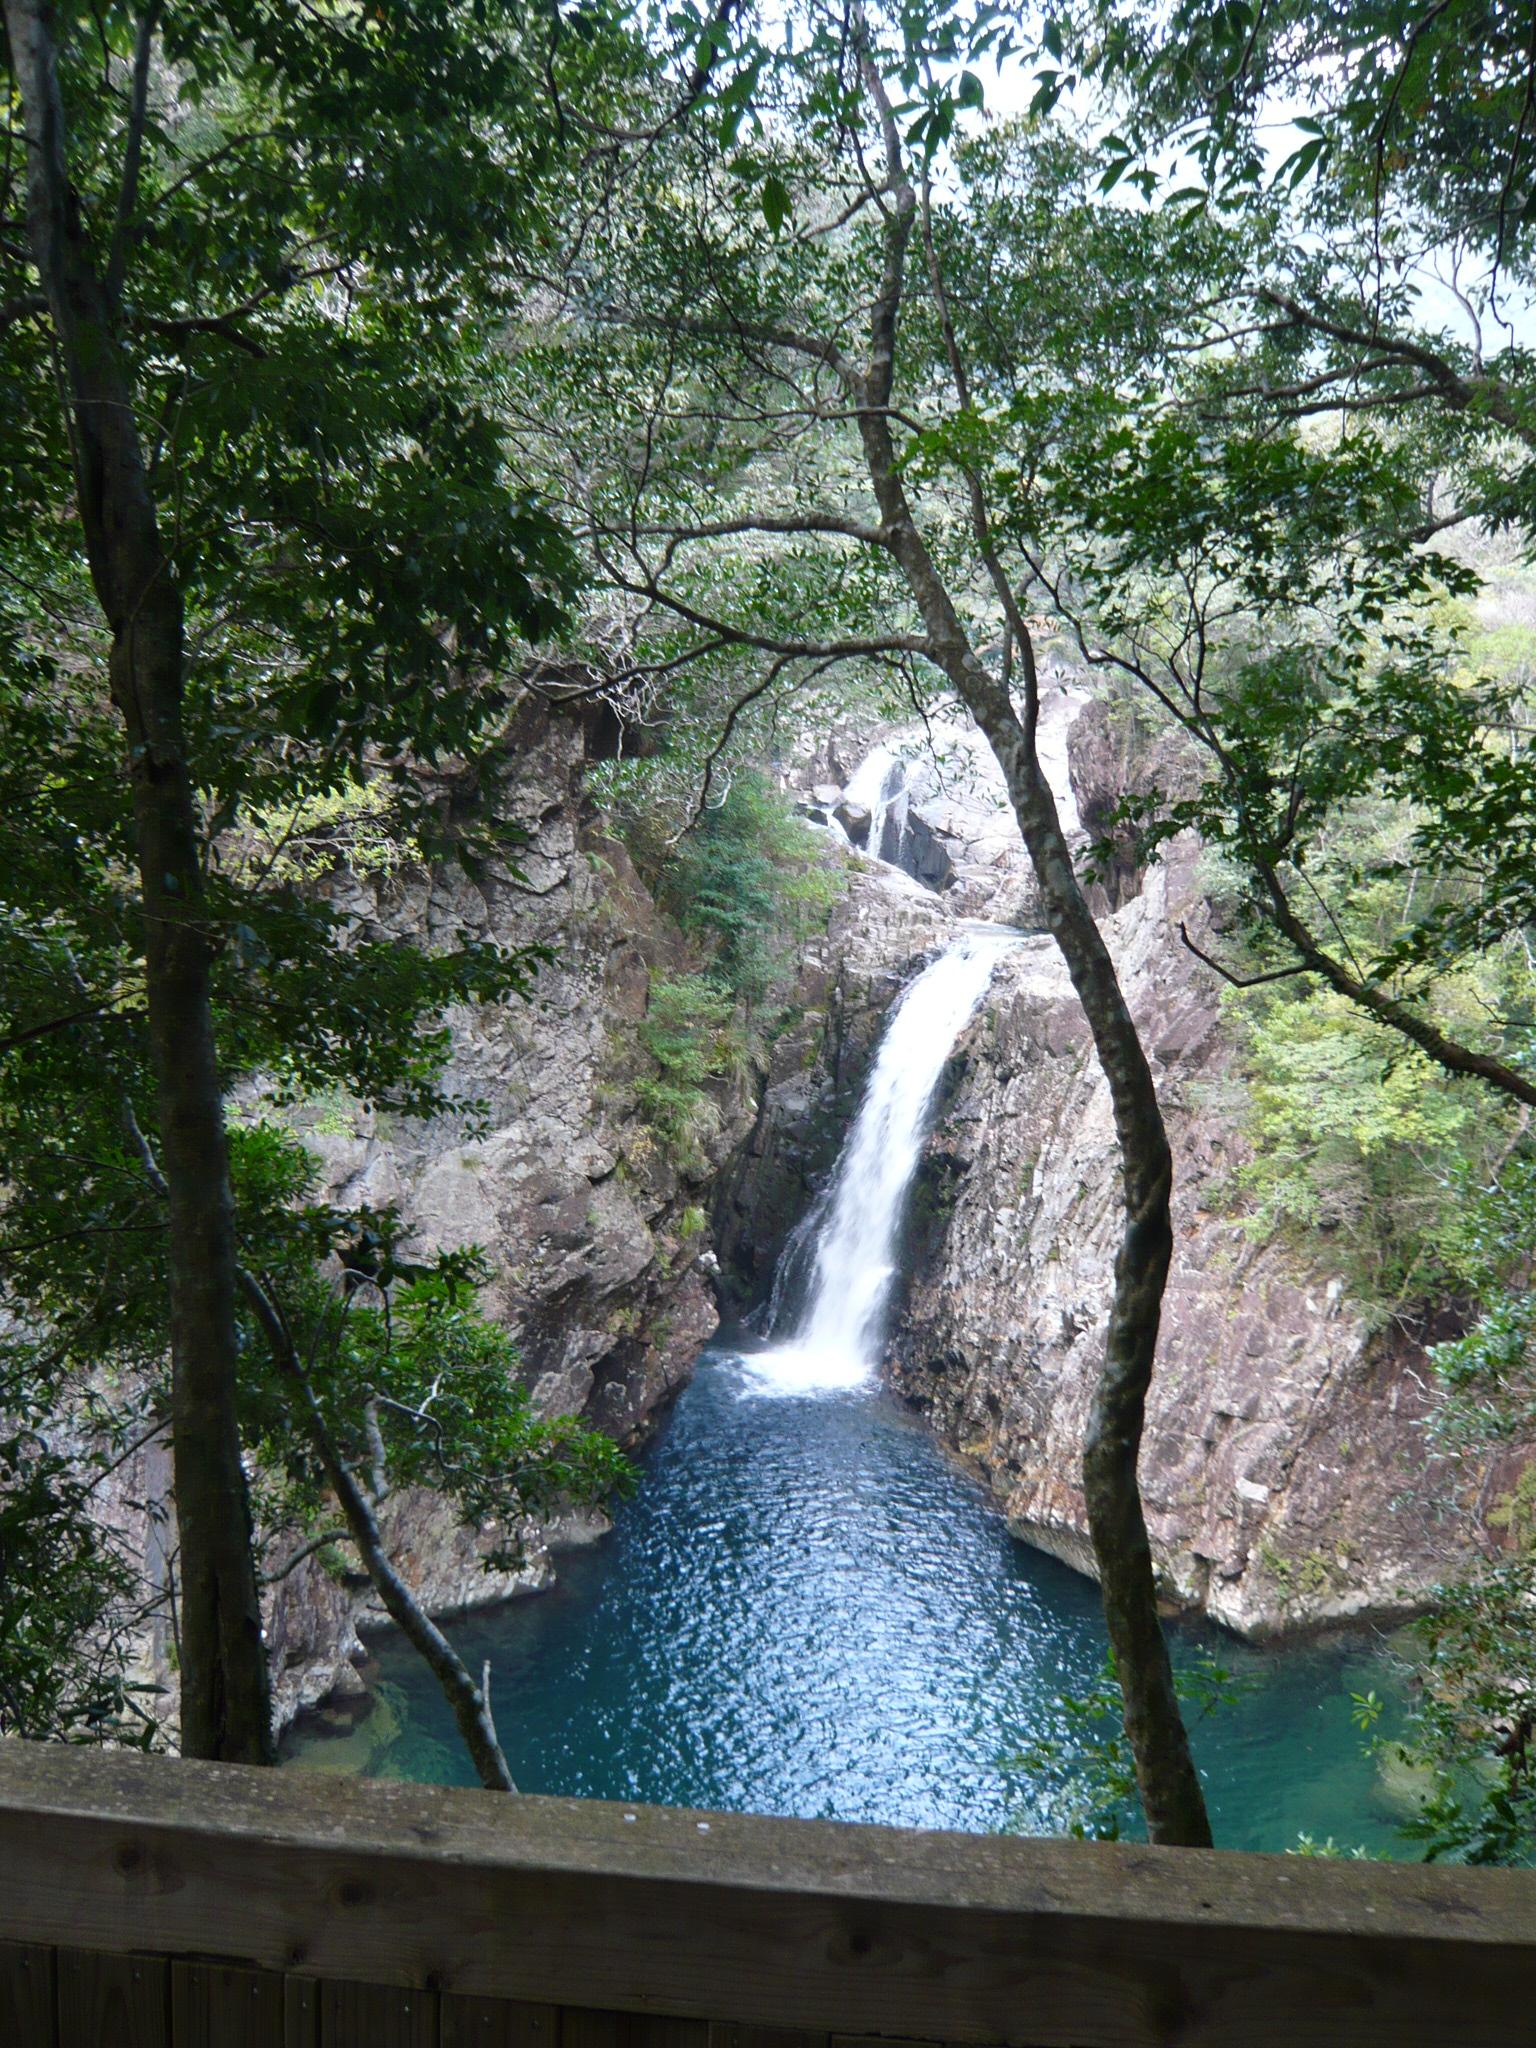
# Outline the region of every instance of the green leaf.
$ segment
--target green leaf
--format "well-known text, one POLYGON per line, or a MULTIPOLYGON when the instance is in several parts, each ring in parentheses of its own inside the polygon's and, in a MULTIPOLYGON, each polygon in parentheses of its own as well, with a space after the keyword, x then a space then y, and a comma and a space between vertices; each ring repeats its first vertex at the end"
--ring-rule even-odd
POLYGON ((1307 141, 1282 163, 1276 174, 1276 183, 1288 179, 1290 189, 1295 190, 1313 170, 1330 147, 1327 138, 1319 136, 1307 141))
POLYGON ((759 196, 759 203, 764 217, 771 231, 776 234, 789 218, 792 210, 791 194, 783 181, 776 173, 770 173, 764 180, 759 196))

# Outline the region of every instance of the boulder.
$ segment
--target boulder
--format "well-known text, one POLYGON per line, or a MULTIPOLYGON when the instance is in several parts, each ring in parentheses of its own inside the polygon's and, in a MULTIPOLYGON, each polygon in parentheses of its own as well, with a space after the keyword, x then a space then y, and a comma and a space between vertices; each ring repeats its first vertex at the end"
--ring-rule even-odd
POLYGON ((861 849, 867 846, 873 814, 868 806, 844 796, 835 807, 833 815, 844 831, 851 844, 861 849))

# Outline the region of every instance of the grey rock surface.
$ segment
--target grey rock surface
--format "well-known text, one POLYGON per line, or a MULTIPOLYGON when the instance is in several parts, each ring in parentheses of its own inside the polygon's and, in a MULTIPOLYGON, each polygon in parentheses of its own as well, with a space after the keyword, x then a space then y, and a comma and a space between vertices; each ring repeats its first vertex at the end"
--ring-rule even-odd
POLYGON ((380 879, 339 877, 334 888, 343 908, 371 935, 422 937, 479 929, 506 945, 550 947, 528 999, 454 1012, 447 1086, 466 1111, 421 1122, 357 1113, 344 1133, 329 1119, 305 1132, 323 1160, 328 1194, 337 1202, 397 1202, 421 1253, 478 1243, 492 1262, 485 1306, 518 1342, 535 1403, 546 1412, 582 1412, 624 1444, 636 1442, 686 1376, 715 1323, 695 1215, 716 1170, 750 1125, 741 1091, 719 1086, 695 1155, 680 1158, 645 1118, 637 1085, 656 1070, 636 1036, 653 980, 684 965, 679 934, 653 905, 622 847, 602 835, 583 790, 581 727, 528 706, 508 737, 504 778, 488 802, 529 837, 503 862, 489 861, 471 878, 442 868, 380 879))
MULTIPOLYGON (((1115 814, 1123 796, 1184 795, 1197 769, 1176 737, 1151 735, 1132 704, 1091 694, 1080 675, 1057 668, 1043 697, 1042 748, 1069 834, 1111 848, 1092 893, 1153 1064, 1175 1154, 1175 1251, 1140 1469, 1158 1573, 1171 1604, 1200 1610, 1247 1636, 1412 1609, 1467 1556, 1472 1532, 1459 1506, 1485 1482, 1505 1490, 1509 1479, 1429 1457, 1423 1424, 1434 1398, 1420 1331, 1369 1326, 1323 1269, 1280 1241, 1254 1241, 1223 1191, 1243 1153, 1232 1119, 1234 1059, 1213 976, 1179 941, 1180 921, 1213 946, 1193 841, 1179 839, 1149 874, 1115 814)), ((1118 1164, 1110 1102, 1078 1003, 1053 945, 1042 933, 1010 955, 947 1073, 907 1228, 908 1293, 891 1347, 890 1376, 950 1444, 981 1466, 1016 1532, 1086 1571, 1093 1570, 1078 1468, 1099 1359, 1120 1226, 1118 1164)), ((926 725, 880 734, 849 774, 879 852, 930 888, 945 911, 1040 929, 1034 887, 995 763, 958 720, 941 715, 926 725)), ((717 1212, 728 1272, 748 1299, 830 1170, 880 1019, 866 1011, 891 983, 875 974, 858 1033, 798 1044, 795 1072, 772 1076, 748 1153, 729 1170, 717 1212)))
MULTIPOLYGON (((1399 1330, 1375 1331, 1347 1306, 1340 1288, 1278 1242, 1254 1243, 1215 1193, 1240 1155, 1212 1104, 1230 1062, 1213 976, 1178 945, 1177 921, 1202 917, 1193 846, 1182 841, 1108 926, 1124 985, 1153 1060, 1175 1157, 1175 1251, 1139 1469, 1154 1554, 1167 1597, 1249 1636, 1414 1608, 1464 1552, 1466 1531, 1450 1507, 1480 1476, 1427 1456, 1422 1424, 1432 1398, 1422 1347, 1399 1330)), ((1119 1231, 1118 1166, 1109 1098, 1078 1006, 1048 940, 1033 939, 999 968, 992 1001, 960 1046, 955 1078, 930 1140, 915 1212, 912 1282, 893 1347, 892 1379, 955 1448, 980 1464, 1016 1532, 1086 1571, 1092 1568, 1078 1467, 1098 1367, 1119 1231)))
MULTIPOLYGON (((526 701, 512 721, 494 788, 444 787, 444 802, 512 828, 504 856, 482 860, 474 871, 417 865, 389 874, 335 873, 323 887, 360 936, 449 944, 464 930, 509 945, 551 948, 528 997, 453 1012, 447 1086, 463 1110, 418 1122, 332 1101, 297 1106, 290 1121, 322 1161, 324 1194, 342 1206, 396 1204, 410 1228, 408 1255, 478 1244, 491 1262, 484 1307, 516 1339, 533 1405, 544 1414, 579 1413, 627 1446, 644 1438, 718 1324, 702 1205, 720 1164, 751 1130, 751 1114, 739 1086, 721 1084, 695 1148, 681 1159, 645 1117, 638 1085, 656 1069, 636 1034, 654 980, 685 965, 681 936, 649 898, 623 849, 603 836, 584 788, 583 726, 526 701)), ((269 1586, 265 1617, 279 1725, 352 1682, 364 1630, 384 1619, 347 1549, 308 1558, 269 1586)), ((498 1532, 466 1530, 443 1499, 420 1489, 390 1497, 380 1519, 405 1579, 431 1613, 448 1615, 550 1584, 552 1551, 601 1527, 590 1516, 522 1530, 526 1563, 512 1572, 484 1568, 498 1532)), ((162 1534, 141 1539, 174 1549, 168 1469, 144 1474, 162 1534)), ((175 1692, 163 1627, 144 1642, 143 1666, 175 1692)))
MULTIPOLYGON (((882 732, 853 765, 841 795, 817 786, 805 800, 839 822, 851 842, 940 894, 954 915, 1029 925, 1040 924, 1035 888, 1002 775, 988 747, 963 711, 943 704, 921 721, 882 732)), ((1083 836, 1068 763, 1068 734, 1091 699, 1081 675, 1057 663, 1044 672, 1038 733, 1040 751, 1068 835, 1075 843, 1083 836)))

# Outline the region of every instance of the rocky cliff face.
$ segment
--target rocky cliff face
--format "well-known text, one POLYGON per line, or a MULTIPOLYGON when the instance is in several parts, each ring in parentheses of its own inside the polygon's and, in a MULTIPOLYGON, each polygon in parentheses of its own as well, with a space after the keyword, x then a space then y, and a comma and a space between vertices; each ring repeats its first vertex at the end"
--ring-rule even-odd
POLYGON ((493 1264, 485 1306, 518 1340, 536 1404, 546 1412, 581 1412, 624 1444, 634 1443, 685 1377, 716 1319, 704 1270, 700 1209, 708 1184, 747 1128, 742 1094, 722 1088, 696 1151, 685 1158, 646 1120, 636 1083, 655 1070, 635 1037, 654 977, 684 967, 681 937, 656 910, 621 846, 603 836, 582 788, 582 727, 528 704, 508 735, 502 779, 479 799, 528 836, 506 861, 491 860, 476 875, 419 869, 381 880, 343 875, 332 886, 338 905, 366 931, 422 939, 464 928, 509 945, 550 947, 529 999, 454 1013, 447 1085, 480 1119, 387 1120, 335 1111, 309 1119, 306 1140, 320 1152, 334 1200, 398 1204, 423 1251, 479 1243, 493 1264))
MULTIPOLYGON (((446 942, 465 929, 512 946, 549 947, 529 999, 454 1013, 447 1085, 465 1111, 424 1122, 388 1117, 346 1102, 308 1103, 285 1113, 322 1162, 326 1196, 344 1206, 397 1204, 419 1253, 477 1243, 492 1263, 485 1305, 518 1342, 533 1403, 544 1413, 579 1412, 627 1446, 645 1436, 717 1324, 704 1204, 720 1167, 752 1130, 751 1107, 739 1085, 719 1085, 708 1122, 684 1157, 645 1117, 641 1084, 655 1069, 636 1036, 654 978, 687 968, 682 938, 647 895, 622 848, 605 838, 584 788, 585 727, 528 700, 510 724, 497 772, 476 790, 445 782, 444 807, 510 829, 488 836, 507 848, 468 873, 416 865, 385 874, 336 873, 323 887, 364 935, 446 942)), ((309 1557, 273 1579, 264 1599, 278 1726, 320 1701, 361 1694, 359 1628, 384 1618, 347 1551, 309 1557)), ((439 1498, 417 1489, 389 1499, 380 1520, 403 1577, 438 1616, 543 1587, 555 1576, 550 1553, 601 1532, 600 1516, 525 1529, 522 1568, 486 1571, 493 1536, 465 1529, 439 1498)), ((163 1586, 175 1542, 168 1459, 159 1442, 119 1469, 101 1510, 153 1586, 163 1586)), ((163 1613, 142 1637, 138 1674, 175 1698, 172 1646, 163 1613)))
MULTIPOLYGON (((1128 996, 1154 1063, 1175 1157, 1175 1251, 1140 1468, 1153 1552, 1170 1601, 1202 1611, 1245 1635, 1413 1607, 1445 1572, 1460 1539, 1447 1511, 1469 1478, 1426 1456, 1422 1424, 1432 1398, 1421 1349, 1399 1332, 1372 1332, 1346 1305, 1338 1283, 1309 1272, 1279 1243, 1254 1244, 1215 1192, 1235 1164, 1234 1140, 1210 1105, 1230 1061, 1212 977, 1177 944, 1177 922, 1202 915, 1193 848, 1180 843, 1108 927, 1128 996)), ((1078 1464, 1098 1364, 1119 1230, 1118 1166, 1109 1099, 1078 1007, 1048 941, 1032 940, 999 968, 991 1004, 960 1047, 947 1101, 932 1134, 915 1212, 913 1280, 893 1346, 892 1378, 955 1447, 980 1463, 1018 1534, 1091 1571, 1078 1464)))
MULTIPOLYGON (((583 788, 584 727, 527 702, 509 730, 498 777, 472 800, 524 837, 474 874, 418 867, 387 876, 336 875, 332 899, 366 933, 429 941, 466 929, 509 945, 550 947, 529 999, 454 1013, 447 1084, 466 1112, 419 1123, 327 1103, 295 1118, 323 1163, 328 1196, 341 1204, 398 1205, 419 1252, 479 1244, 492 1264, 484 1306, 518 1341, 534 1406, 546 1413, 580 1413, 627 1446, 644 1437, 717 1325, 703 1208, 709 1184, 752 1125, 742 1091, 722 1085, 698 1144, 684 1158, 645 1117, 638 1083, 654 1069, 635 1036, 654 979, 686 965, 679 932, 657 911, 622 848, 604 837, 583 788)), ((398 1565, 426 1607, 440 1615, 543 1587, 555 1576, 550 1551, 600 1532, 600 1518, 525 1531, 526 1565, 513 1573, 483 1567, 490 1540, 461 1527, 440 1500, 419 1490, 388 1502, 383 1519, 398 1565)), ((358 1627, 380 1618, 365 1579, 310 1560, 276 1583, 267 1616, 280 1724, 319 1699, 357 1689, 358 1627)))
MULTIPOLYGON (((1154 1062, 1175 1155, 1177 1243, 1140 1469, 1155 1557, 1170 1603, 1201 1610, 1245 1635, 1413 1608, 1455 1562, 1466 1535, 1454 1507, 1483 1477, 1427 1458, 1423 1424, 1433 1398, 1422 1347, 1400 1328, 1370 1329, 1331 1281, 1278 1242, 1254 1243, 1220 1194, 1240 1156, 1220 1102, 1232 1064, 1214 978, 1178 940, 1181 919, 1199 936, 1207 916, 1194 844, 1182 840, 1145 876, 1127 838, 1105 867, 1097 898, 1132 1008, 1154 1062)), ((893 1335, 890 1376, 951 1445, 981 1466, 1018 1534, 1091 1571, 1078 1467, 1119 1236, 1118 1165, 1108 1094, 1056 948, 1044 935, 1025 939, 998 970, 991 997, 952 1060, 910 1214, 906 1303, 893 1335)), ((1034 921, 1032 893, 1012 819, 999 816, 995 768, 973 750, 949 745, 935 764, 915 734, 884 739, 901 775, 881 777, 885 816, 859 817, 870 790, 855 788, 852 820, 935 887, 925 949, 952 932, 957 914, 1034 921)), ((820 1044, 801 1037, 794 1072, 774 1076, 751 1143, 729 1172, 719 1215, 725 1263, 742 1295, 764 1285, 764 1269, 823 1178, 855 1102, 841 1042, 823 1029, 820 1044)), ((1093 699, 1071 674, 1053 679, 1051 741, 1063 819, 1100 839, 1126 790, 1175 786, 1182 769, 1175 750, 1150 751, 1124 707, 1093 699)), ((818 807, 848 821, 847 791, 815 790, 818 807)), ((860 1012, 859 1043, 874 1037, 868 1002, 890 984, 875 978, 860 1012)))
MULTIPOLYGON (((683 944, 593 815, 583 790, 583 728, 528 705, 510 731, 501 776, 473 799, 527 835, 515 857, 476 870, 335 876, 334 900, 366 930, 427 939, 465 928, 551 950, 530 1000, 454 1016, 450 1085, 483 1113, 415 1125, 328 1102, 297 1116, 339 1202, 398 1203, 422 1249, 479 1243, 494 1265, 488 1305, 519 1341, 533 1398, 547 1412, 579 1410, 626 1444, 643 1437, 717 1324, 715 1289, 734 1310, 763 1300, 788 1237, 826 1184, 892 997, 967 915, 1037 925, 1033 885, 990 758, 953 733, 929 756, 925 731, 883 736, 890 764, 862 826, 908 869, 850 852, 832 817, 859 833, 859 806, 843 802, 865 747, 817 753, 801 767, 842 885, 826 931, 806 947, 791 1015, 750 1087, 720 1085, 701 1143, 682 1159, 642 1113, 648 1059, 636 1038, 655 979, 687 968, 683 944)), ((1107 928, 1155 1066, 1176 1152, 1178 1243, 1141 1468, 1158 1566, 1170 1598, 1248 1633, 1413 1605, 1453 1552, 1451 1477, 1423 1457, 1426 1376, 1410 1339, 1366 1330, 1338 1292, 1274 1244, 1254 1245, 1215 1198, 1235 1159, 1214 1098, 1230 1066, 1213 979, 1177 941, 1177 922, 1204 917, 1193 847, 1181 844, 1146 878, 1127 845, 1100 887, 1107 928)), ((1107 1095, 1056 949, 1044 935, 1023 938, 948 1069, 907 1232, 911 1283, 892 1344, 891 1377, 950 1444, 980 1465, 1020 1536, 1091 1568, 1077 1467, 1118 1234, 1117 1163, 1107 1095)), ((365 1581, 314 1559, 274 1582, 267 1614, 280 1718, 358 1689, 359 1626, 376 1617, 365 1581)), ((388 1504, 389 1533, 409 1581, 440 1614, 548 1584, 552 1548, 594 1529, 531 1530, 522 1571, 486 1573, 483 1542, 424 1493, 388 1504)), ((1121 718, 1069 673, 1052 678, 1045 729, 1065 818, 1097 834, 1147 763, 1121 718)), ((165 1474, 124 1470, 125 1499, 164 1496, 165 1474)), ((146 1646, 146 1676, 165 1669, 163 1644, 146 1646)))

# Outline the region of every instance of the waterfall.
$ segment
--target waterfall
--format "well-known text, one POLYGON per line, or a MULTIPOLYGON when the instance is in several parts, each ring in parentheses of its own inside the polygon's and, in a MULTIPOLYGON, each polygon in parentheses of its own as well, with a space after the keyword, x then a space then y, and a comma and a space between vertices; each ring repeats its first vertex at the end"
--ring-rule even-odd
POLYGON ((883 745, 877 745, 858 768, 844 790, 844 798, 869 810, 872 817, 864 849, 872 856, 898 861, 900 837, 905 824, 907 764, 883 745), (882 850, 888 821, 894 816, 896 823, 892 852, 888 857, 882 850))
POLYGON ((807 1221, 815 1241, 805 1305, 791 1339, 746 1360, 753 1376, 773 1391, 792 1393, 855 1387, 868 1379, 879 1361, 905 1199, 917 1169, 932 1099, 954 1045, 980 1004, 1001 954, 1021 937, 1006 927, 971 926, 910 984, 892 1011, 873 1063, 859 1109, 827 1193, 807 1221))

